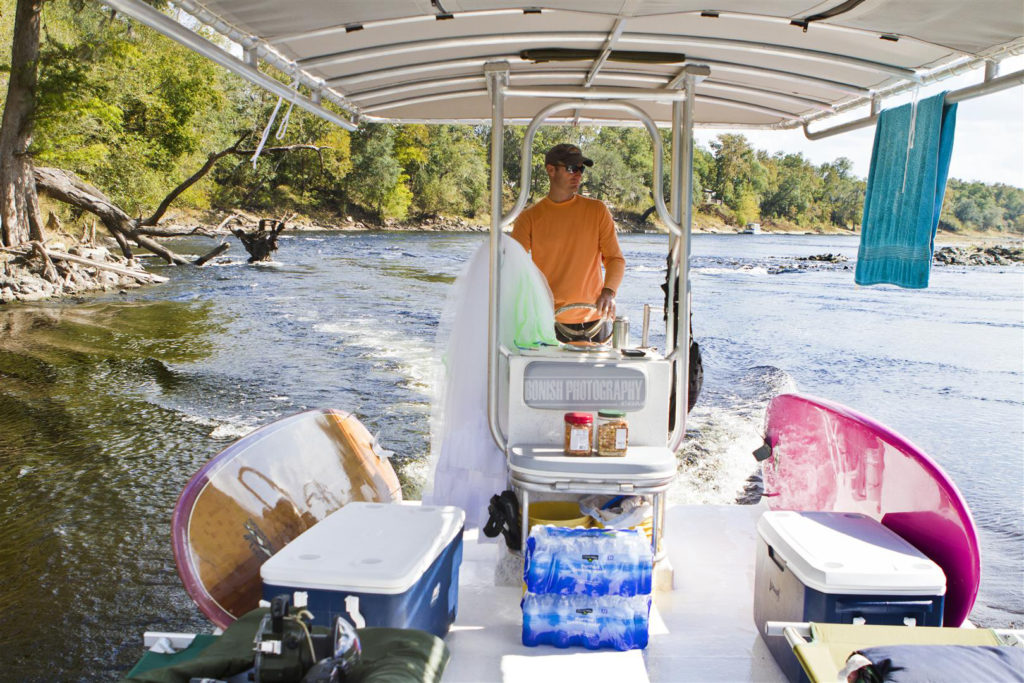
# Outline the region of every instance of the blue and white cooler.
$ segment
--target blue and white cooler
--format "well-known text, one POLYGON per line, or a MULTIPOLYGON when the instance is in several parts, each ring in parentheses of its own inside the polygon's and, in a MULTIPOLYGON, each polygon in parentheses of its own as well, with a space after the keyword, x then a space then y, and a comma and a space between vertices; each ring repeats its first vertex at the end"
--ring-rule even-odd
MULTIPOLYGON (((942 626, 946 578, 940 567, 897 534, 869 516, 853 513, 790 511, 770 511, 763 514, 757 524, 759 536, 755 577, 754 620, 762 635, 767 621, 942 626)), ((807 680, 798 661, 783 637, 769 637, 764 639, 777 662, 791 681, 807 680)))
POLYGON ((464 511, 454 506, 426 506, 395 503, 374 503, 352 502, 310 528, 265 562, 261 568, 264 599, 300 591, 308 593, 307 609, 314 615, 314 624, 330 627, 339 615, 356 627, 370 626, 420 629, 444 638, 457 613, 459 569, 461 563, 464 511))

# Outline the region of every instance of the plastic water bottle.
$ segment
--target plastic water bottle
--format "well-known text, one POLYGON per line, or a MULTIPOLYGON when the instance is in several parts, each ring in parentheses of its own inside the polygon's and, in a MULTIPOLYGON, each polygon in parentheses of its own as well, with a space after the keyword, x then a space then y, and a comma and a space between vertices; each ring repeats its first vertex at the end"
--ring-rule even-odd
POLYGON ((522 643, 528 646, 544 644, 560 647, 581 646, 589 649, 610 648, 625 650, 644 648, 648 642, 648 626, 650 598, 647 594, 632 597, 540 594, 526 593, 522 601, 523 622, 522 643))
POLYGON ((551 526, 535 527, 527 542, 524 567, 524 580, 527 592, 539 594, 580 595, 600 596, 607 595, 629 596, 644 595, 651 593, 653 562, 651 549, 645 536, 637 530, 595 529, 570 529, 551 526))

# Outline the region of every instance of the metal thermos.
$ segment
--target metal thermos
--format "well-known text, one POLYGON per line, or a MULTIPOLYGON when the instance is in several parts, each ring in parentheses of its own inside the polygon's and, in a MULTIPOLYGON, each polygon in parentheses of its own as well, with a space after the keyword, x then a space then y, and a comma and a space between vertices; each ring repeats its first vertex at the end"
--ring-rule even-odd
POLYGON ((630 344, 629 329, 629 318, 622 316, 614 318, 612 336, 612 343, 613 347, 619 349, 628 348, 630 344))

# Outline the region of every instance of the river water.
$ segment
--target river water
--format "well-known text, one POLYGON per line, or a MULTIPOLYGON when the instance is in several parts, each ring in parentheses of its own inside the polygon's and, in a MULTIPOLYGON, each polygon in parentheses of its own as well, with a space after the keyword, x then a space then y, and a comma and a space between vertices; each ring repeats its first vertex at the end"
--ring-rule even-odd
MULTIPOLYGON (((164 269, 173 279, 165 285, 70 302, 0 307, 0 530, 1 680, 112 680, 127 671, 140 654, 143 630, 206 630, 208 625, 179 584, 171 551, 169 521, 176 498, 189 477, 211 456, 251 429, 310 407, 335 407, 355 412, 391 451, 407 497, 416 498, 424 478, 438 321, 448 289, 466 260, 487 238, 478 234, 408 233, 298 233, 283 236, 275 264, 248 266, 236 241, 227 260, 202 269, 164 269)), ((854 287, 855 237, 698 235, 692 241, 694 332, 704 351, 705 387, 689 421, 682 476, 671 497, 675 501, 725 503, 756 499, 758 479, 750 452, 759 444, 764 407, 774 393, 796 389, 844 403, 889 425, 928 452, 958 482, 981 530, 984 578, 972 619, 988 626, 1024 625, 1024 268, 935 268, 927 291, 854 287), (851 263, 800 271, 797 258, 829 252, 847 255, 851 263)), ((628 265, 618 305, 638 336, 643 303, 653 306, 652 344, 664 346, 660 309, 666 237, 630 234, 621 238, 628 265)), ((204 253, 208 240, 179 240, 174 247, 184 253, 204 253)))

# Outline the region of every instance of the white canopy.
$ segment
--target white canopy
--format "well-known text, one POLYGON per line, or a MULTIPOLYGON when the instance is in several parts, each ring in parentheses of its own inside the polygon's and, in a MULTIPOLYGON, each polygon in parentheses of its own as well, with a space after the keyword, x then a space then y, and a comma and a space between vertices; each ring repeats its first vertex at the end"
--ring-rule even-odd
MULTIPOLYGON (((800 126, 906 89, 984 66, 991 67, 1008 56, 1024 53, 1024 6, 1020 0, 780 0, 716 0, 709 4, 680 0, 554 0, 528 5, 492 0, 171 0, 185 15, 179 24, 139 0, 102 0, 109 5, 210 56, 225 67, 346 127, 359 121, 416 122, 490 122, 486 71, 507 68, 509 75, 504 117, 507 122, 526 122, 548 103, 553 92, 569 98, 629 93, 658 124, 671 122, 671 99, 682 86, 684 71, 704 74, 695 85, 695 126, 782 128, 800 126), (196 22, 243 46, 246 59, 240 60, 183 26, 197 27, 196 22), (308 98, 256 71, 257 57, 289 75, 312 94, 308 98), (320 106, 329 99, 346 113, 341 118, 320 106)), ((552 120, 598 123, 622 120, 621 111, 587 110, 552 120)))
MULTIPOLYGON (((290 74, 321 97, 342 105, 352 119, 392 121, 489 121, 491 112, 484 70, 487 63, 508 63, 510 89, 593 91, 628 88, 649 98, 642 106, 658 122, 669 122, 671 107, 650 91, 678 90, 685 65, 706 65, 710 74, 696 85, 695 124, 721 126, 788 127, 800 125, 885 95, 1024 52, 1024 6, 1020 0, 775 0, 720 0, 710 3, 681 0, 548 0, 532 6, 498 0, 174 0, 180 9, 247 49, 251 65, 256 55, 290 74)), ((550 100, 522 96, 510 98, 505 107, 506 121, 526 121, 550 100)), ((619 119, 619 112, 587 111, 581 121, 619 119)), ((120 0, 111 6, 138 5, 137 0, 120 0)))

